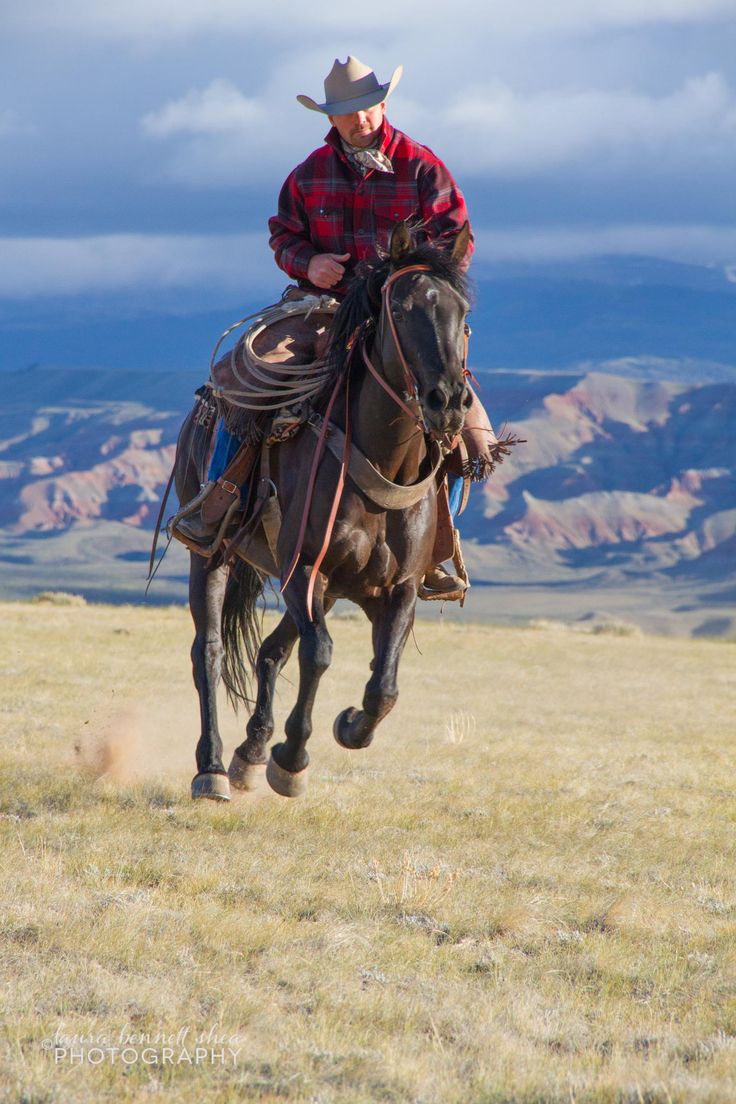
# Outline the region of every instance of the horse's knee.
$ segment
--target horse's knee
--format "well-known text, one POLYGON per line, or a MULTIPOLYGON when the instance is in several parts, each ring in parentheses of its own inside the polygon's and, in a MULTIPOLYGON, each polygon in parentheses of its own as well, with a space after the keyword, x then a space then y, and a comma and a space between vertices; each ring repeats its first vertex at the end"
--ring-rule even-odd
POLYGON ((330 666, 332 659, 332 641, 328 636, 325 640, 320 641, 315 654, 313 662, 320 674, 324 673, 330 666))
POLYGON ((300 662, 307 664, 315 675, 320 676, 327 670, 331 663, 333 644, 328 632, 323 626, 307 632, 302 636, 300 648, 300 662))

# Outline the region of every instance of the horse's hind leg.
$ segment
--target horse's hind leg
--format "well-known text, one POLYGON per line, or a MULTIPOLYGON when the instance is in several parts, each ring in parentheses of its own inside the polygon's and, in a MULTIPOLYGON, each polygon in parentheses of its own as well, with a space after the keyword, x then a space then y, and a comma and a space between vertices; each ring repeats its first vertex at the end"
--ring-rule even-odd
POLYGON ((392 594, 371 601, 363 607, 373 624, 374 657, 371 677, 366 686, 361 710, 351 707, 339 714, 334 723, 333 733, 337 742, 347 749, 365 748, 370 744, 376 727, 393 707, 398 697, 397 672, 402 651, 413 623, 416 600, 416 586, 412 581, 393 588, 392 594))
POLYGON ((212 569, 201 556, 191 553, 189 592, 190 609, 195 627, 195 637, 191 651, 194 683, 199 696, 201 720, 201 732, 196 751, 197 774, 192 781, 192 797, 228 800, 230 796, 229 782, 222 761, 223 748, 218 726, 216 696, 223 654, 221 635, 221 614, 227 578, 226 570, 221 567, 212 569))
POLYGON ((299 634, 299 686, 297 700, 285 724, 286 741, 275 745, 272 749, 266 775, 270 786, 282 796, 295 797, 303 793, 306 787, 306 773, 309 759, 305 746, 312 730, 312 710, 320 679, 329 666, 332 654, 332 642, 325 622, 324 577, 318 574, 313 599, 313 621, 308 620, 306 609, 306 597, 310 568, 301 568, 296 571, 284 594, 287 607, 299 634))
POLYGON ((299 634, 291 615, 286 612, 276 628, 263 642, 259 650, 256 666, 257 692, 255 707, 246 727, 247 738, 234 752, 228 772, 231 784, 237 789, 250 790, 255 787, 260 772, 259 768, 267 762, 266 749, 274 731, 273 702, 276 682, 278 675, 289 658, 299 634))

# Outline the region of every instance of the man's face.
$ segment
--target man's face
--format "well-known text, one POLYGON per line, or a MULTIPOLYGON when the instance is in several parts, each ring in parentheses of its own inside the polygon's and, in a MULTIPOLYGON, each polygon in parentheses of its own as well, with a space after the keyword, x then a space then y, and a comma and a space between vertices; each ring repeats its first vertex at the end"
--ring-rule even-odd
POLYGON ((380 129, 385 112, 385 102, 364 110, 348 114, 329 115, 330 122, 335 126, 343 140, 353 146, 366 148, 372 145, 380 129))

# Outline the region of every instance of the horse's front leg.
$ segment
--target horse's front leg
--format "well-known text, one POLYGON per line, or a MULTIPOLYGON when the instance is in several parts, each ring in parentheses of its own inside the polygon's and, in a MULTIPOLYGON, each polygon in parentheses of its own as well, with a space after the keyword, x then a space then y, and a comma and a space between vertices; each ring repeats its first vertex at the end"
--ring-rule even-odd
POLYGON ((286 741, 273 746, 267 768, 266 777, 271 787, 282 796, 293 797, 301 795, 306 787, 306 774, 309 761, 306 744, 312 731, 312 709, 321 677, 330 665, 332 654, 332 643, 325 621, 324 593, 326 582, 324 575, 318 574, 313 597, 313 620, 308 620, 306 600, 310 567, 298 567, 284 592, 284 600, 299 633, 299 686, 297 700, 285 724, 286 741))
POLYGON ((292 616, 287 611, 276 628, 263 642, 259 650, 256 667, 257 692, 254 710, 246 726, 247 739, 234 751, 228 774, 232 785, 239 790, 251 790, 255 788, 263 765, 267 762, 266 749, 274 731, 273 704, 276 682, 279 674, 289 658, 299 634, 292 616))
POLYGON ((223 654, 221 635, 221 616, 227 578, 226 570, 221 567, 212 570, 201 556, 190 553, 189 605, 195 627, 195 637, 191 651, 194 683, 199 696, 201 720, 201 732, 196 751, 197 774, 192 781, 191 792, 193 798, 208 798, 218 800, 230 800, 230 790, 227 774, 222 762, 223 748, 218 726, 216 696, 223 654))
POLYGON ((394 706, 398 696, 397 678, 399 661, 414 619, 417 590, 414 580, 393 587, 391 594, 372 600, 363 607, 373 624, 374 658, 372 664, 372 674, 366 686, 361 711, 351 706, 339 714, 334 723, 333 734, 340 745, 348 749, 364 748, 370 744, 376 727, 394 706))

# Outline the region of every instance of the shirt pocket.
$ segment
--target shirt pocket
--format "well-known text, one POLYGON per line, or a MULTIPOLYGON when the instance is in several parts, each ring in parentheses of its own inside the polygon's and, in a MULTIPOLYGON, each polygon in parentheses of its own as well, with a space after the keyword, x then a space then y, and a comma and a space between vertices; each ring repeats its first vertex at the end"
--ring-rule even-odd
POLYGON ((345 251, 343 244, 345 237, 345 222, 343 208, 337 205, 326 203, 313 205, 309 213, 309 231, 312 244, 321 252, 332 252, 341 253, 345 251))

